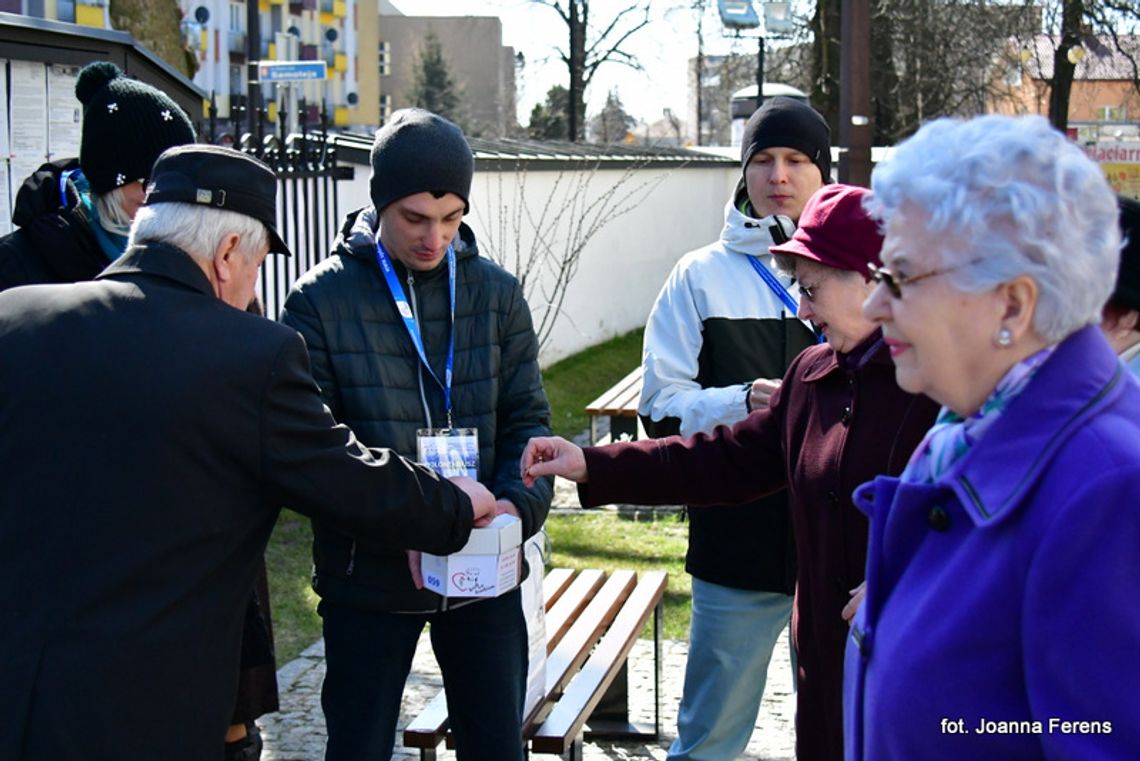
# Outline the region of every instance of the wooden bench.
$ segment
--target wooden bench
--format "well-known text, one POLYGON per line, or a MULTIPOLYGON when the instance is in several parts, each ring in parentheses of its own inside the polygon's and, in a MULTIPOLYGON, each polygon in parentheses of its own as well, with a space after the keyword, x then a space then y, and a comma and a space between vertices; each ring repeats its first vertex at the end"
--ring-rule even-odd
POLYGON ((637 410, 642 387, 642 367, 639 366, 603 393, 586 407, 586 412, 590 419, 590 435, 591 443, 596 443, 599 439, 597 425, 599 417, 608 417, 610 424, 611 440, 616 441, 623 435, 627 435, 631 439, 638 439, 638 414, 637 410))
MULTIPOLYGON (((619 570, 607 574, 599 570, 552 569, 544 578, 547 642, 546 685, 544 697, 524 721, 523 734, 533 753, 557 753, 572 761, 581 761, 583 738, 658 738, 660 734, 661 626, 662 600, 668 576, 663 572, 646 572, 639 579, 633 571, 619 570), (654 624, 654 725, 631 724, 628 714, 627 656, 652 613, 654 624)), ((421 760, 435 760, 437 746, 444 741, 452 749, 455 742, 448 729, 445 691, 441 690, 418 717, 405 728, 402 741, 407 748, 419 748, 421 760)))

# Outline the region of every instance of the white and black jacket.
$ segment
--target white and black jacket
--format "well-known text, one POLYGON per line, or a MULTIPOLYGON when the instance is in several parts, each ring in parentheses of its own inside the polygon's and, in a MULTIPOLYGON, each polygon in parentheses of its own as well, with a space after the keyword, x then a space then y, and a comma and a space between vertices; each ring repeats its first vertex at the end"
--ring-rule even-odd
MULTIPOLYGON (((750 218, 729 202, 720 241, 685 254, 671 272, 654 305, 646 327, 643 354, 643 386, 639 410, 648 432, 655 437, 679 432, 685 437, 735 423, 747 416, 747 384, 758 378, 782 378, 793 357, 816 341, 811 329, 794 315, 748 261, 755 256, 798 299, 798 288, 774 267, 768 248, 791 234, 795 228, 787 217, 750 218)), ((696 578, 730 587, 791 593, 794 583, 794 553, 785 494, 737 507, 698 508, 690 511, 690 543, 686 568, 696 578)))

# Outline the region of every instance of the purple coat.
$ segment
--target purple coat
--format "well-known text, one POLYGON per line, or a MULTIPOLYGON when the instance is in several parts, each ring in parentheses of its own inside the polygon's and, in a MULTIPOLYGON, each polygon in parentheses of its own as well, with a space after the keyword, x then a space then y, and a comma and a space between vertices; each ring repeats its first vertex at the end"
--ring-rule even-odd
POLYGON ((585 450, 590 481, 578 488, 583 506, 620 502, 700 505, 747 502, 787 486, 798 555, 797 587, 791 633, 798 653, 797 757, 806 761, 839 761, 842 756, 842 697, 843 653, 848 629, 840 614, 853 588, 863 580, 867 542, 867 518, 853 506, 851 496, 855 486, 881 473, 899 473, 933 420, 938 408, 929 398, 908 394, 898 388, 888 352, 878 332, 854 353, 864 359, 853 367, 827 344, 807 348, 793 362, 768 409, 757 411, 731 428, 719 426, 713 434, 638 441, 585 450))
POLYGON ((846 761, 932 761, 1054 759, 1086 761, 1140 759, 1140 388, 1118 361, 1096 327, 1089 326, 1064 340, 1030 383, 980 441, 935 485, 906 484, 885 475, 857 489, 855 502, 871 519, 866 596, 848 641, 845 682, 846 761))

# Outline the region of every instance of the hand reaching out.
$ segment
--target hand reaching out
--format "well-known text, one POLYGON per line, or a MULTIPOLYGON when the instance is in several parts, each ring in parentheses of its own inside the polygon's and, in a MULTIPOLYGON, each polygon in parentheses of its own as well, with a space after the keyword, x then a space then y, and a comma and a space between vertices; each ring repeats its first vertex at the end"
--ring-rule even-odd
POLYGON ((755 380, 752 384, 748 400, 748 406, 749 410, 754 411, 764 409, 768 407, 773 393, 781 386, 783 380, 777 379, 769 379, 761 378, 755 380))
POLYGON ((497 515, 497 506, 495 497, 487 488, 478 482, 466 476, 456 476, 448 479, 455 485, 467 494, 471 501, 474 514, 474 526, 479 527, 486 526, 497 515))
POLYGON ((850 600, 843 609, 841 614, 846 623, 850 626, 856 614, 864 599, 866 582, 864 581, 855 588, 849 591, 852 596, 850 600))
POLYGON ((528 443, 520 461, 520 474, 526 487, 532 486, 538 477, 556 475, 580 483, 586 482, 588 477, 584 455, 580 447, 560 437, 534 437, 528 443))

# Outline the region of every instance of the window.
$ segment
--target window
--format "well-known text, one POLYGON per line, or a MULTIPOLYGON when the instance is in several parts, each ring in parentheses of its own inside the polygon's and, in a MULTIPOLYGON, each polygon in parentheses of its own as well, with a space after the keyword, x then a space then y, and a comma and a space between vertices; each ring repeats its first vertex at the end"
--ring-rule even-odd
POLYGON ((1102 106, 1097 108, 1097 120, 1104 122, 1125 122, 1127 119, 1127 114, 1124 106, 1102 106))
POLYGON ((242 32, 245 28, 245 22, 246 8, 244 3, 235 3, 231 2, 229 5, 229 30, 233 32, 242 32))
POLYGON ((388 94, 384 94, 380 96, 380 124, 385 124, 391 115, 392 111, 392 97, 388 94))
POLYGON ((386 41, 379 42, 379 72, 380 76, 387 76, 391 74, 391 45, 386 41))

